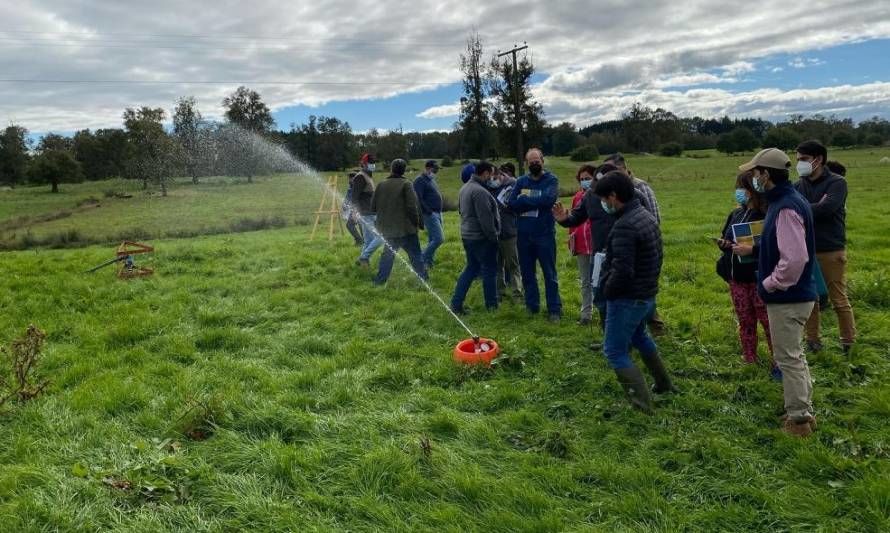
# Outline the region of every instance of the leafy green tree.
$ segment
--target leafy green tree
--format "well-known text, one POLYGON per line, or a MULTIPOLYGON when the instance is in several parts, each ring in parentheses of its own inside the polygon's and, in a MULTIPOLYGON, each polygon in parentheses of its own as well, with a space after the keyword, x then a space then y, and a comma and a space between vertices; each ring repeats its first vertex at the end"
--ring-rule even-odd
POLYGON ((23 127, 11 124, 5 128, 0 136, 0 182, 12 186, 23 182, 27 175, 27 170, 30 157, 28 151, 27 130, 23 127))
POLYGON ((568 155, 584 140, 583 136, 579 135, 574 125, 569 122, 564 122, 553 128, 550 137, 550 150, 554 156, 564 156, 568 155))
MULTIPOLYGON (((229 123, 238 127, 261 138, 269 133, 275 124, 270 110, 256 91, 240 86, 235 92, 223 99, 222 104, 226 109, 225 115, 229 123)), ((258 154, 256 150, 249 149, 245 151, 243 148, 256 148, 256 139, 244 137, 245 140, 249 140, 240 150, 233 132, 227 131, 224 136, 227 141, 234 141, 228 143, 230 149, 235 149, 236 153, 227 153, 232 167, 238 175, 246 175, 248 183, 252 183, 252 177, 263 164, 256 158, 258 154), (242 161, 235 159, 240 151, 242 161)))
POLYGON ((128 152, 128 140, 126 132, 120 129, 112 128, 108 129, 99 129, 94 132, 87 129, 76 132, 72 141, 75 158, 81 163, 85 178, 89 180, 102 180, 126 175, 128 152))
POLYGON ((669 142, 664 144, 659 147, 659 154, 666 157, 673 157, 680 156, 683 151, 683 147, 680 143, 676 142, 669 142))
MULTIPOLYGON (((68 149, 60 148, 52 141, 57 141, 59 136, 51 139, 39 149, 38 153, 31 163, 29 170, 29 178, 36 183, 51 183, 51 193, 59 193, 59 183, 74 183, 83 181, 83 173, 81 163, 76 160, 72 151, 68 149)), ((48 137, 55 134, 48 134, 48 137)))
POLYGON ((570 160, 576 162, 590 162, 594 161, 600 156, 596 146, 592 144, 585 144, 575 148, 570 155, 570 160))
POLYGON ((794 149, 800 142, 800 136, 794 129, 787 127, 775 127, 768 130, 765 135, 760 145, 764 148, 774 147, 786 151, 794 149))
POLYGON ((760 145, 760 141, 750 129, 740 126, 727 133, 720 135, 717 142, 717 150, 724 153, 730 153, 745 152, 753 150, 760 145))
POLYGON ((163 196, 167 196, 167 187, 174 166, 173 164, 176 154, 176 146, 164 129, 162 123, 166 114, 162 108, 142 107, 138 109, 127 108, 123 114, 123 120, 128 139, 128 177, 143 180, 143 188, 147 190, 149 182, 158 184, 163 196))
POLYGON ((832 144, 839 147, 844 148, 848 148, 853 146, 857 144, 857 140, 855 134, 851 131, 843 130, 834 134, 832 138, 832 144))
POLYGON ((182 148, 183 164, 186 174, 191 176, 193 184, 199 184, 199 173, 203 155, 207 148, 203 145, 202 124, 203 120, 200 112, 197 108, 196 99, 192 96, 179 98, 173 113, 173 135, 182 148))

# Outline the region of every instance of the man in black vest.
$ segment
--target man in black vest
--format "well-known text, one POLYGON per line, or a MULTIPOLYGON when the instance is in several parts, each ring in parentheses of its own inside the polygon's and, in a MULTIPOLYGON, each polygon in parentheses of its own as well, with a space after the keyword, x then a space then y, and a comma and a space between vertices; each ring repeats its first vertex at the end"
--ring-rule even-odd
POLYGON ((734 254, 743 255, 758 254, 758 292, 767 307, 775 361, 783 374, 783 383, 785 412, 783 431, 792 436, 805 437, 811 434, 815 426, 812 403, 812 381, 806 359, 801 346, 804 325, 812 312, 817 296, 812 270, 815 259, 815 246, 813 217, 810 205, 795 189, 789 180, 790 158, 779 149, 769 148, 761 151, 749 162, 740 166, 739 171, 754 171, 753 187, 764 195, 769 205, 759 243, 756 247, 736 244, 733 248, 734 254))

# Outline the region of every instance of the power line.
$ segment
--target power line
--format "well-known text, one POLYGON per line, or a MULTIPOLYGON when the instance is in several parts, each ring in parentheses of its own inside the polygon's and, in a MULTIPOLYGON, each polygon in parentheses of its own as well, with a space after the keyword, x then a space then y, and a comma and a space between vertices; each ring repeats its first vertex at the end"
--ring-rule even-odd
POLYGON ((65 79, 0 79, 0 83, 41 84, 146 84, 179 85, 232 85, 236 84, 247 85, 285 85, 308 86, 421 86, 434 85, 438 86, 455 84, 459 81, 428 82, 430 81, 418 82, 381 81, 351 82, 283 80, 279 81, 267 80, 135 80, 87 80, 65 79))

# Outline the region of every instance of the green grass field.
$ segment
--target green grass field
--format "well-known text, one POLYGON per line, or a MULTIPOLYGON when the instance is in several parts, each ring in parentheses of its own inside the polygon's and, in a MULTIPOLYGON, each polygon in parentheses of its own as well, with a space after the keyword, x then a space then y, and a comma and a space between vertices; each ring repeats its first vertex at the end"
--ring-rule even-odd
MULTIPOLYGON (((352 265, 358 252, 347 237, 309 242, 309 225, 322 189, 308 177, 268 176, 251 185, 232 179, 209 179, 197 187, 181 180, 166 198, 143 195, 132 181, 66 185, 54 196, 44 188, 0 191, 0 240, 31 246, 43 239, 63 246, 113 241, 129 234, 148 237, 157 250, 146 263, 157 270, 152 279, 117 281, 111 268, 86 276, 82 271, 112 256, 113 244, 54 250, 43 247, 0 253, 0 339, 6 345, 32 322, 48 332, 40 375, 53 381, 45 394, 27 403, 9 405, 0 417, 0 531, 341 531, 890 531, 890 217, 890 166, 878 164, 887 150, 833 152, 849 169, 848 225, 851 293, 861 338, 849 358, 841 356, 834 314, 823 315, 827 350, 810 358, 820 427, 809 440, 793 440, 777 430, 782 387, 768 379, 768 365, 742 366, 728 290, 713 270, 717 252, 705 237, 717 233, 731 207, 735 168, 744 158, 705 153, 699 158, 629 157, 631 169, 650 180, 662 206, 666 254, 658 306, 670 330, 658 343, 682 393, 659 401, 655 417, 629 410, 603 356, 586 348, 599 331, 574 325, 579 302, 575 263, 564 245, 566 230, 558 229, 560 280, 567 318, 557 327, 508 303, 495 313, 484 313, 478 285, 470 292, 470 328, 501 343, 507 355, 493 372, 460 368, 451 362, 451 349, 467 335, 399 263, 386 289, 372 287, 369 274, 352 265), (264 217, 281 217, 285 228, 212 235, 264 217), (105 190, 134 192, 131 199, 104 198, 105 190), (52 241, 49 237, 74 231, 76 239, 52 241), (101 207, 77 206, 92 196, 101 207)), ((456 213, 446 214, 446 241, 431 279, 434 288, 447 299, 463 263, 456 213)), ((575 163, 548 160, 566 189, 573 183, 575 163)), ((440 180, 450 197, 456 195, 458 167, 443 169, 440 180)))

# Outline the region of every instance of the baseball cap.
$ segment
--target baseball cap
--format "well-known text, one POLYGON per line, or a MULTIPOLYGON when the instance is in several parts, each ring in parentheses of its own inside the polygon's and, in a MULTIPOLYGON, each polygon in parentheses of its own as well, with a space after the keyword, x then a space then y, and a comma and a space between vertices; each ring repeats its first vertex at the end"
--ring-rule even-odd
POLYGON ((748 171, 758 167, 764 167, 782 170, 790 168, 791 164, 790 159, 785 152, 776 148, 766 148, 757 153, 750 161, 738 167, 740 171, 748 171))
POLYGON ((425 162, 425 168, 431 168, 435 170, 439 170, 439 166, 436 160, 430 159, 425 162))
POLYGON ((362 164, 375 163, 376 161, 373 155, 372 155, 368 153, 363 153, 360 159, 360 163, 362 164))

